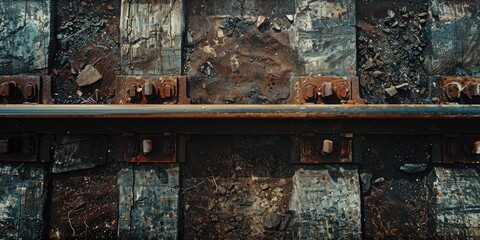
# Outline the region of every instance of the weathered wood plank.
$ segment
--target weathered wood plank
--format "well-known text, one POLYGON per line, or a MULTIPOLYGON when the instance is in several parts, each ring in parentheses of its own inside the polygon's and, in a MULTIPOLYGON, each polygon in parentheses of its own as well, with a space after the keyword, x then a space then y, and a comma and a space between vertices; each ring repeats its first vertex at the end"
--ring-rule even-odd
POLYGON ((0 164, 0 239, 40 239, 44 233, 45 225, 43 218, 44 205, 46 198, 44 182, 45 176, 45 171, 41 166, 18 164, 0 164))
POLYGON ((446 0, 431 0, 430 14, 431 18, 430 30, 431 32, 431 43, 428 49, 426 61, 426 68, 430 75, 459 75, 480 76, 480 47, 480 2, 467 0, 460 1, 446 0))
POLYGON ((318 1, 300 0, 296 0, 296 12, 293 26, 289 30, 291 47, 297 50, 298 54, 305 62, 305 74, 337 75, 342 76, 351 75, 355 74, 356 64, 356 58, 355 1, 351 0, 324 0, 318 1))
POLYGON ((125 74, 136 75, 180 75, 182 71, 182 42, 185 25, 183 0, 163 0, 159 1, 155 0, 122 0, 120 27, 121 31, 121 51, 122 69, 125 74))
POLYGON ((17 0, 5 0, 0 2, 0 74, 14 74, 46 69, 48 66, 50 34, 50 0, 27 0, 23 1, 17 0))
POLYGON ((97 136, 90 136, 86 135, 84 136, 57 136, 53 158, 54 160, 52 168, 52 173, 58 173, 77 170, 93 168, 97 166, 103 165, 107 162, 108 152, 112 152, 113 150, 109 148, 107 139, 97 136))
POLYGON ((432 216, 434 223, 434 232, 435 236, 445 239, 478 239, 480 236, 480 193, 479 189, 480 185, 480 180, 479 169, 471 167, 467 168, 450 168, 436 167, 430 176, 432 191, 432 199, 430 204, 432 216))
POLYGON ((118 229, 119 237, 124 238, 166 239, 176 239, 177 233, 178 209, 179 177, 179 170, 178 166, 153 165, 142 165, 133 167, 126 167, 121 170, 118 175, 119 199, 119 218, 118 229))
POLYGON ((298 169, 293 178, 293 192, 290 207, 296 214, 295 223, 299 225, 295 234, 297 239, 361 239, 361 213, 360 186, 358 173, 356 169, 347 169, 337 166, 329 166, 329 168, 313 170, 298 169))

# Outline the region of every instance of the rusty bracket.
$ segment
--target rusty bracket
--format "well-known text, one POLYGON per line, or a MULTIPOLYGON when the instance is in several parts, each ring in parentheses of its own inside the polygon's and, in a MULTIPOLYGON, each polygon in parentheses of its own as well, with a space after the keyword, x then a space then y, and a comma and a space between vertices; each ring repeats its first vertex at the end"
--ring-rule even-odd
POLYGON ((365 104, 365 100, 360 97, 360 93, 359 80, 357 76, 350 76, 348 77, 351 83, 351 98, 349 102, 348 100, 348 104, 365 104))
POLYGON ((300 137, 300 163, 303 164, 337 163, 352 163, 352 150, 353 134, 349 133, 333 135, 322 134, 320 135, 314 134, 305 134, 300 137))
POLYGON ((23 162, 33 162, 37 161, 38 157, 38 136, 34 134, 26 133, 21 134, 0 134, 0 161, 4 161, 23 162))
POLYGON ((444 163, 480 163, 480 135, 446 135, 443 137, 444 151, 444 163))
POLYGON ((187 94, 187 76, 117 76, 116 95, 113 102, 117 104, 191 104, 187 94))
POLYGON ((116 159, 118 159, 122 162, 141 163, 153 162, 160 163, 173 163, 177 161, 177 135, 169 133, 155 134, 136 134, 128 133, 123 135, 122 137, 116 141, 116 159))
POLYGON ((293 104, 353 104, 357 103, 361 104, 365 101, 360 98, 358 88, 358 78, 351 76, 347 78, 332 76, 302 76, 298 77, 294 77, 290 80, 291 82, 290 97, 286 103, 293 104))
POLYGON ((25 103, 48 104, 53 102, 51 95, 51 76, 19 76, 0 76, 0 103, 5 104, 21 104, 25 103))
POLYGON ((464 77, 440 77, 439 79, 441 90, 440 99, 442 103, 449 103, 472 104, 480 104, 480 78, 464 77))

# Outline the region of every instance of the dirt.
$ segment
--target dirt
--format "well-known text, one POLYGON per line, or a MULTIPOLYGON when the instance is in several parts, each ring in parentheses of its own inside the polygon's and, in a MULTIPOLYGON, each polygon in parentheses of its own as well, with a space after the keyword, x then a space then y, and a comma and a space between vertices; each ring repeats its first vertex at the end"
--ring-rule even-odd
POLYGON ((293 13, 292 4, 275 1, 257 6, 248 3, 227 5, 229 1, 187 1, 187 27, 188 37, 186 53, 185 74, 189 76, 191 98, 193 103, 219 104, 238 103, 257 103, 266 104, 283 103, 289 96, 289 80, 292 75, 298 75, 302 69, 302 64, 298 59, 295 51, 291 49, 285 28, 291 24, 284 15, 293 13), (257 17, 261 23, 260 17, 269 18, 264 24, 257 29, 257 17))
POLYGON ((397 136, 391 137, 367 137, 364 144, 363 162, 360 172, 372 174, 371 188, 363 194, 364 228, 364 236, 368 239, 396 238, 401 239, 429 239, 428 218, 428 197, 427 176, 429 169, 416 173, 405 173, 401 169, 404 164, 419 164, 432 162, 432 144, 428 139, 420 137, 397 136))
POLYGON ((78 238, 97 239, 116 238, 117 234, 118 208, 118 198, 117 177, 118 168, 114 163, 106 166, 98 167, 94 169, 77 171, 51 175, 51 200, 48 219, 49 239, 55 239, 78 238))
POLYGON ((108 98, 101 99, 94 95, 95 90, 99 89, 102 94, 106 96, 110 95, 113 97, 112 89, 113 89, 116 75, 119 74, 119 61, 120 57, 119 44, 119 31, 120 1, 110 1, 106 0, 96 1, 91 0, 79 1, 71 1, 61 0, 56 3, 56 16, 54 36, 55 44, 56 48, 51 73, 54 77, 52 90, 55 103, 69 104, 74 103, 107 103, 108 98), (75 81, 77 76, 88 65, 92 65, 102 74, 103 78, 99 82, 83 87, 79 87, 75 81))
POLYGON ((293 227, 291 222, 293 215, 288 209, 292 189, 291 178, 293 174, 293 166, 288 163, 290 158, 290 142, 287 137, 259 136, 195 136, 190 140, 184 174, 184 183, 181 193, 183 200, 185 228, 183 234, 185 239, 216 239, 223 238, 236 239, 249 238, 282 239, 291 237, 293 227))
POLYGON ((424 51, 429 43, 426 27, 428 23, 428 1, 392 1, 375 0, 371 1, 357 1, 357 23, 358 27, 357 50, 358 73, 361 91, 361 97, 365 99, 367 103, 382 104, 386 103, 397 104, 407 104, 428 103, 432 101, 429 97, 429 80, 424 67, 425 55, 424 51))
POLYGON ((186 186, 188 190, 184 190, 185 202, 185 239, 221 239, 225 238, 232 239, 252 238, 275 239, 283 239, 292 234, 290 222, 293 214, 288 211, 288 204, 291 193, 291 179, 257 178, 253 177, 235 180, 226 178, 213 179, 215 178, 199 179, 186 186))
POLYGON ((290 163, 292 143, 292 139, 287 136, 262 136, 222 135, 218 136, 210 135, 194 135, 189 141, 186 156, 189 161, 185 166, 185 175, 195 178, 199 177, 202 178, 214 176, 231 178, 242 177, 247 178, 253 175, 260 177, 277 177, 281 178, 293 175, 293 170, 290 163))

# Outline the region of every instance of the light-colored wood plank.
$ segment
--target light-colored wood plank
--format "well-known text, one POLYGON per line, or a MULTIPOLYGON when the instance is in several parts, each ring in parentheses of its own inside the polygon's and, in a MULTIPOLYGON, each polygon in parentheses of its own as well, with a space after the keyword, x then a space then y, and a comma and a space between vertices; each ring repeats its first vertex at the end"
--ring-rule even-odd
POLYGON ((169 166, 161 165, 140 165, 133 167, 126 167, 121 170, 118 175, 119 199, 119 214, 118 233, 120 238, 149 239, 176 239, 177 233, 179 181, 179 169, 178 165, 169 166))
POLYGON ((182 65, 182 42, 185 25, 184 10, 183 0, 122 0, 120 28, 121 28, 121 47, 122 69, 125 74, 136 75, 181 75, 182 65))
POLYGON ((351 0, 322 0, 318 1, 300 0, 296 0, 296 12, 293 26, 289 30, 291 47, 297 50, 298 54, 305 63, 305 70, 304 74, 315 74, 341 76, 354 75, 356 72, 356 58, 355 1, 351 0))
POLYGON ((331 165, 328 169, 308 170, 298 169, 293 177, 293 191, 290 205, 290 209, 296 212, 295 224, 298 224, 298 228, 295 233, 297 239, 361 239, 361 213, 360 186, 358 172, 354 169, 345 169, 341 167, 331 165))
POLYGON ((480 238, 480 201, 479 194, 480 180, 479 169, 471 167, 467 168, 450 168, 436 167, 430 175, 432 191, 432 199, 430 204, 433 222, 432 226, 435 226, 435 236, 446 239, 476 239, 480 238))

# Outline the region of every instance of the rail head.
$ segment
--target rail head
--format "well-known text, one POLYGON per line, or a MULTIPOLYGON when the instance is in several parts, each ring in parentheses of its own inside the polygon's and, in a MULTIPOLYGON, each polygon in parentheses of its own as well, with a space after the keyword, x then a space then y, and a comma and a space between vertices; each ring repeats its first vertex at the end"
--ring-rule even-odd
POLYGON ((262 118, 285 119, 307 119, 384 118, 389 119, 404 118, 408 119, 431 118, 480 118, 480 106, 474 105, 34 105, 27 104, 23 105, 0 105, 0 118, 262 118))

